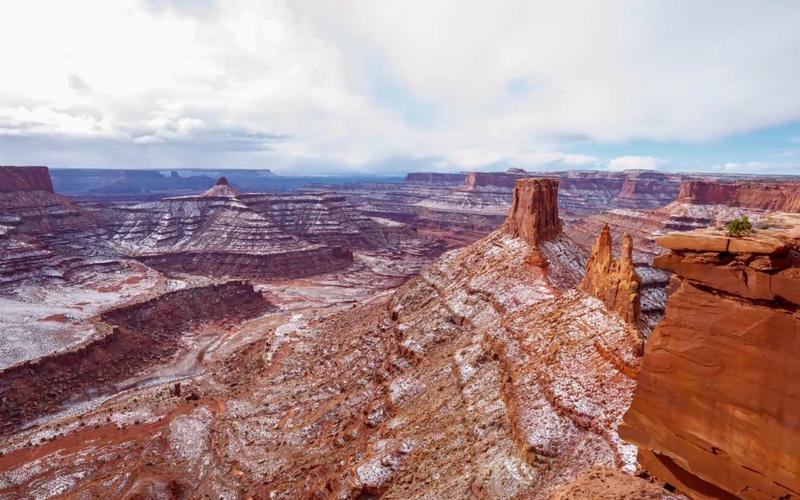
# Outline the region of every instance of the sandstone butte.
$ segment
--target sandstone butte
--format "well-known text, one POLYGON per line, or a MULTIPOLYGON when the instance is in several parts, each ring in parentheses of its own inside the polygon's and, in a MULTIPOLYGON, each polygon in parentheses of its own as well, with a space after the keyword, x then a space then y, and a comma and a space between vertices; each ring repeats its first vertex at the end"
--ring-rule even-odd
POLYGON ((728 238, 721 230, 707 229, 666 235, 657 244, 672 251, 655 258, 654 265, 676 273, 681 285, 668 299, 665 316, 648 340, 634 400, 620 427, 620 437, 639 446, 639 461, 651 474, 695 498, 796 498, 800 493, 800 334, 800 256, 800 214, 774 214, 761 220, 766 227, 743 239, 728 238))
POLYGON ((636 325, 639 319, 640 307, 640 295, 639 291, 641 280, 635 271, 632 254, 633 246, 632 239, 628 233, 624 234, 622 253, 619 260, 614 259, 612 252, 612 240, 609 225, 605 224, 594 245, 587 266, 587 270, 580 286, 589 293, 596 296, 602 300, 610 311, 617 313, 629 324, 636 325))
POLYGON ((44 166, 30 167, 0 166, 0 193, 12 193, 28 191, 43 191, 53 193, 53 187, 48 168, 44 166))
POLYGON ((513 194, 512 205, 504 225, 505 231, 513 237, 517 237, 527 242, 531 246, 536 247, 540 242, 552 239, 561 232, 562 226, 558 213, 558 180, 546 178, 528 178, 515 180, 515 189, 513 194))
POLYGON ((696 180, 682 183, 676 202, 685 203, 707 205, 715 204, 783 212, 800 212, 800 182, 724 182, 704 180, 696 180))

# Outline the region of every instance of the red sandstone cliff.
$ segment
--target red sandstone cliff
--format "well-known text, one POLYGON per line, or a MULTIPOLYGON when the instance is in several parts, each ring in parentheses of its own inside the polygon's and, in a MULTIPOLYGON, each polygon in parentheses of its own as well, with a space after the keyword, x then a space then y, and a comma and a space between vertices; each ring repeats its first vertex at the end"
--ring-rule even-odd
POLYGON ((673 251, 655 259, 655 264, 680 276, 680 287, 668 300, 665 317, 648 340, 636 395, 620 429, 621 437, 639 446, 639 461, 651 474, 674 485, 694 498, 796 498, 800 493, 800 365, 800 256, 800 217, 783 215, 763 219, 771 226, 747 238, 733 239, 714 229, 671 234, 659 240, 658 244, 673 251))
POLYGON ((505 231, 515 237, 519 237, 535 247, 539 242, 555 238, 561 231, 562 225, 558 215, 558 180, 546 178, 529 178, 516 180, 512 204, 504 226, 505 231))
POLYGON ((619 260, 614 259, 612 252, 612 241, 609 227, 606 223, 593 247, 587 266, 586 274, 581 283, 581 288, 602 300, 610 311, 617 313, 629 324, 636 325, 639 317, 640 309, 640 296, 639 291, 641 280, 635 271, 632 255, 632 240, 629 234, 625 233, 622 252, 619 260))
POLYGON ((677 202, 705 205, 718 204, 748 208, 788 212, 800 212, 800 182, 784 182, 780 183, 768 182, 729 182, 707 181, 688 181, 681 184, 677 202))
POLYGON ((43 191, 53 193, 53 188, 48 168, 42 166, 30 167, 0 166, 0 192, 43 191))

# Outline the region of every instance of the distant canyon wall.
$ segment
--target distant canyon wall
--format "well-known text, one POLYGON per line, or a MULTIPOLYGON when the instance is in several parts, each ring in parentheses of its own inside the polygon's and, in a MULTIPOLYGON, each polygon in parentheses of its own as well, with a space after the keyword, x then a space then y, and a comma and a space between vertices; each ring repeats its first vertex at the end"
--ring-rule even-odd
POLYGON ((683 203, 707 205, 716 204, 773 211, 792 212, 800 212, 800 182, 725 182, 701 180, 683 182, 681 186, 677 201, 683 203))

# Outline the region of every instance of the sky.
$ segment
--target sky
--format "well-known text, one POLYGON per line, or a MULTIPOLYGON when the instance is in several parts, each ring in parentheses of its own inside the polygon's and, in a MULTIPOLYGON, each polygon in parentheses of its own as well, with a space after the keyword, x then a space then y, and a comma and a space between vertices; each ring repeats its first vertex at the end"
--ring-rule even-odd
POLYGON ((286 175, 484 170, 641 169, 741 173, 800 173, 800 2, 793 0, 544 1, 344 0, 314 1, 196 0, 2 0, 0 8, 0 164, 41 164, 57 167, 191 168, 267 168, 286 175))

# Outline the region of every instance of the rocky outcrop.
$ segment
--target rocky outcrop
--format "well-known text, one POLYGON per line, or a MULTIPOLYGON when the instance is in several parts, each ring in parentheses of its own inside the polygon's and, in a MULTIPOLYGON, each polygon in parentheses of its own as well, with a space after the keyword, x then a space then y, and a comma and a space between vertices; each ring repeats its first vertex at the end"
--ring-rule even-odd
POLYGON ((0 372, 0 434, 4 434, 33 419, 58 409, 62 403, 72 398, 101 393, 121 381, 173 355, 181 346, 181 335, 205 323, 222 320, 232 322, 254 317, 267 311, 273 307, 249 282, 233 281, 222 284, 179 290, 139 303, 114 309, 101 314, 96 320, 98 329, 106 333, 74 348, 11 367, 0 372))
POLYGON ((677 201, 683 203, 702 205, 712 205, 717 204, 730 206, 773 211, 792 212, 800 212, 800 182, 748 182, 744 181, 726 182, 703 180, 685 181, 681 186, 677 201))
POLYGON ((639 460, 651 474, 696 498, 793 498, 800 495, 800 394, 796 381, 800 379, 800 231, 800 216, 776 215, 761 221, 769 228, 756 231, 750 238, 729 238, 720 230, 707 230, 670 234, 658 241, 672 252, 657 258, 654 264, 677 274, 681 284, 668 300, 665 317, 648 340, 636 395, 620 429, 621 437, 639 446, 639 460))
POLYGON ((91 213, 64 196, 53 193, 47 167, 0 167, 0 223, 0 289, 11 288, 22 282, 32 282, 44 276, 50 279, 61 279, 73 269, 86 263, 88 259, 103 252, 104 246, 100 239, 104 232, 100 221, 91 213), (8 192, 8 187, 19 188, 8 192))
POLYGON ((28 191, 43 191, 53 193, 53 186, 49 175, 48 168, 43 166, 20 167, 14 166, 0 166, 0 193, 14 193, 28 191))
POLYGON ((206 191, 203 195, 205 197, 234 197, 238 195, 238 191, 229 184, 228 180, 225 176, 221 176, 213 187, 206 191))
POLYGON ((581 288, 602 300, 609 310, 618 314, 630 325, 637 325, 641 308, 639 291, 641 280, 634 268, 632 252, 633 248, 632 238, 626 232, 623 237, 623 244, 620 259, 616 260, 613 256, 611 235, 609 227, 606 223, 592 249, 587 266, 586 273, 581 283, 581 288))
POLYGON ((558 179, 540 178, 516 179, 511 207, 504 225, 504 230, 511 235, 522 239, 533 246, 537 246, 540 242, 552 239, 560 233, 562 228, 558 213, 558 189, 559 183, 558 179))

